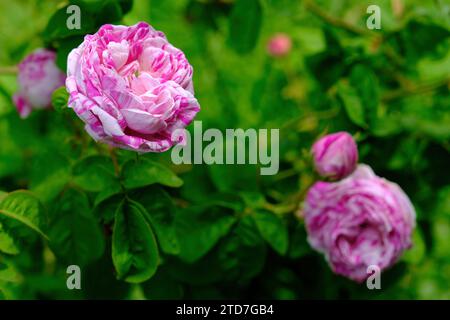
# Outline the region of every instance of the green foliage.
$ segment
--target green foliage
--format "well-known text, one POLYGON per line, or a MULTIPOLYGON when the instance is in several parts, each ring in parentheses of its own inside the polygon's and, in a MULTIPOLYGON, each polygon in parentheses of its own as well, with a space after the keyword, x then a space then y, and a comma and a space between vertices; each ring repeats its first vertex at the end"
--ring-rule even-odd
POLYGON ((55 90, 52 94, 52 105, 54 109, 58 112, 63 112, 67 106, 69 95, 65 87, 64 86, 55 90))
POLYGON ((123 172, 124 186, 129 189, 143 187, 157 183, 171 187, 180 187, 182 184, 182 180, 176 176, 173 172, 164 166, 156 162, 143 158, 144 159, 130 160, 123 165, 123 172))
POLYGON ((45 237, 46 237, 44 231, 46 230, 47 220, 43 207, 37 198, 29 192, 25 191, 15 191, 4 197, 0 203, 0 213, 4 221, 14 220, 13 221, 24 225, 45 237))
POLYGON ((262 236, 271 246, 275 250, 282 255, 284 255, 288 248, 288 231, 286 226, 282 220, 274 214, 270 212, 261 210, 255 212, 252 216, 262 236))

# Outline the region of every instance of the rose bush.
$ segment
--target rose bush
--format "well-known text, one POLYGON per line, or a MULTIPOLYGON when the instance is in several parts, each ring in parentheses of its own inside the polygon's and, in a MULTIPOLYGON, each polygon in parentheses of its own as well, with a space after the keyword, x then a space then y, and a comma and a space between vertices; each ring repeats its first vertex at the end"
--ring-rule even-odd
POLYGON ((277 33, 270 38, 267 44, 267 50, 270 55, 276 57, 281 57, 288 54, 291 50, 292 46, 292 41, 289 35, 288 35, 284 33, 277 33))
POLYGON ((338 182, 316 182, 308 192, 305 203, 304 213, 309 243, 315 249, 324 254, 333 271, 357 281, 362 281, 367 278, 367 266, 376 265, 382 270, 392 266, 406 249, 410 248, 412 232, 415 224, 415 211, 408 197, 398 185, 376 176, 370 167, 366 165, 359 165, 356 171, 345 179, 338 182))
POLYGON ((33 109, 41 109, 51 107, 51 95, 55 89, 63 85, 66 77, 64 73, 56 67, 55 60, 56 56, 55 52, 45 49, 38 49, 25 57, 19 65, 19 70, 18 79, 19 91, 13 97, 14 102, 19 113, 22 118, 27 117, 33 109))
POLYGON ((96 34, 86 36, 83 43, 69 54, 66 86, 70 96, 69 105, 86 124, 85 129, 95 140, 119 147, 144 152, 161 152, 170 148, 176 141, 172 141, 171 135, 176 129, 183 128, 191 122, 200 108, 194 94, 192 79, 193 70, 182 51, 171 45, 163 33, 155 30, 146 23, 142 22, 132 26, 103 25, 96 34))

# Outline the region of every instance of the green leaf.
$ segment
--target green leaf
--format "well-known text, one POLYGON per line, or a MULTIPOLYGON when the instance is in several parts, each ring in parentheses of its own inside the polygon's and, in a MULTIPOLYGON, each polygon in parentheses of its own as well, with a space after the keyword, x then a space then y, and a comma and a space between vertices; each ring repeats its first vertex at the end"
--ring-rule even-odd
POLYGON ((342 81, 338 83, 338 95, 342 102, 346 112, 351 121, 355 124, 364 128, 368 127, 365 120, 364 108, 358 95, 357 91, 352 87, 346 83, 342 81))
POLYGON ((122 172, 124 186, 128 189, 137 188, 146 186, 157 183, 171 187, 180 187, 182 184, 182 180, 175 175, 170 169, 156 162, 144 158, 137 160, 130 160, 125 163, 123 167, 122 172))
POLYGON ((98 193, 95 199, 94 206, 97 206, 108 199, 114 196, 119 194, 123 191, 120 183, 118 180, 114 180, 111 184, 107 186, 98 193))
POLYGON ((176 209, 172 200, 164 190, 156 186, 138 190, 130 194, 130 198, 131 198, 139 203, 143 206, 145 213, 145 217, 147 218, 156 234, 161 250, 168 254, 179 254, 180 248, 174 224, 176 215, 176 209))
POLYGON ((360 98, 361 103, 365 113, 365 117, 368 121, 370 125, 376 121, 377 117, 380 100, 379 87, 378 81, 376 76, 371 68, 362 64, 358 64, 352 68, 350 75, 350 83, 357 93, 360 98))
POLYGON ((53 204, 52 209, 51 221, 49 229, 50 246, 54 250, 55 254, 69 264, 74 264, 83 266, 99 258, 103 253, 105 245, 101 229, 98 223, 92 214, 87 195, 77 189, 67 189, 61 197, 53 204))
POLYGON ((288 246, 288 233, 286 224, 279 217, 272 213, 264 210, 259 210, 254 212, 252 216, 261 235, 274 250, 283 255, 287 252, 288 246))
POLYGON ((0 251, 5 253, 8 254, 14 255, 19 253, 19 248, 18 248, 12 235, 7 231, 0 220, 0 251))
POLYGON ((243 54, 249 52, 256 46, 259 36, 262 18, 262 7, 259 0, 237 0, 234 5, 231 14, 229 24, 229 42, 232 48, 237 52, 243 54))
POLYGON ((200 259, 193 263, 189 263, 176 259, 170 259, 167 264, 171 276, 183 282, 197 286, 221 282, 228 283, 232 283, 237 286, 248 281, 260 273, 264 265, 267 252, 265 243, 259 234, 254 222, 249 216, 244 216, 233 228, 226 237, 220 240, 213 250, 210 251, 200 259))
POLYGON ((178 238, 180 241, 180 258, 187 262, 192 262, 197 260, 207 253, 217 242, 221 238, 227 234, 232 226, 236 221, 233 211, 226 207, 215 205, 204 205, 200 206, 193 206, 179 211, 176 217, 176 227, 178 238))
POLYGON ((297 223, 291 234, 291 237, 289 243, 288 256, 293 259, 297 259, 311 252, 312 251, 307 241, 307 236, 305 228, 303 224, 297 223))
POLYGON ((42 235, 43 237, 47 238, 43 231, 47 225, 47 218, 40 202, 31 192, 25 191, 16 191, 9 194, 4 198, 0 204, 0 214, 23 224, 42 235))
POLYGON ((104 156, 96 155, 94 156, 90 156, 83 159, 76 163, 72 171, 74 182, 83 189, 90 192, 99 192, 108 189, 112 186, 117 186, 113 163, 110 158, 104 156))
POLYGON ((66 86, 62 86, 57 89, 52 93, 52 97, 51 99, 53 108, 58 112, 63 112, 67 107, 69 96, 69 95, 65 87, 66 86))
POLYGON ((57 49, 56 64, 62 71, 66 72, 67 70, 67 61, 69 53, 75 48, 79 46, 83 41, 83 36, 79 35, 75 35, 77 36, 72 36, 59 40, 58 41, 57 49))
POLYGON ((89 12, 98 12, 102 9, 105 2, 109 2, 111 0, 70 0, 70 3, 83 7, 83 9, 84 9, 89 12))
POLYGON ((415 63, 420 59, 428 55, 438 59, 445 55, 448 51, 444 45, 450 36, 450 30, 432 22, 423 20, 421 21, 415 19, 408 22, 408 24, 404 28, 389 35, 388 39, 392 46, 398 50, 401 55, 406 57, 407 61, 411 64, 415 63))
POLYGON ((95 26, 93 18, 88 11, 81 11, 81 29, 69 29, 67 26, 67 21, 70 16, 67 12, 67 5, 55 12, 49 20, 47 25, 43 32, 43 36, 46 41, 51 41, 66 38, 77 35, 84 35, 91 32, 95 31, 95 26))
POLYGON ((117 22, 122 18, 123 14, 123 5, 127 10, 130 5, 121 0, 70 0, 71 3, 75 4, 80 6, 82 10, 94 14, 95 20, 96 25, 101 25, 106 23, 110 23, 117 22))
POLYGON ((117 277, 131 283, 137 283, 145 281, 152 277, 156 272, 159 262, 159 255, 156 240, 151 228, 145 219, 144 215, 139 207, 132 203, 124 201, 116 211, 112 242, 112 257, 115 268, 117 272, 117 277))

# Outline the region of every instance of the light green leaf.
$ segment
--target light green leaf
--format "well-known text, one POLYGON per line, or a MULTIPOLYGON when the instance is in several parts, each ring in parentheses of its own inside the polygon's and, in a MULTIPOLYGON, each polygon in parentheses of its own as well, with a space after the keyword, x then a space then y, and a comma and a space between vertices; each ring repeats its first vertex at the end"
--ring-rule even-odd
POLYGON ((83 189, 90 192, 101 192, 108 189, 112 186, 117 186, 113 163, 110 158, 103 156, 96 155, 87 157, 81 160, 77 163, 75 165, 72 172, 75 183, 83 189))
POLYGON ((65 86, 61 86, 63 87, 60 87, 54 91, 53 91, 51 99, 53 108, 58 112, 61 112, 67 109, 68 99, 69 101, 69 95, 67 91, 65 86))
POLYGON ((356 90, 345 82, 338 82, 338 95, 342 101, 345 110, 347 114, 351 121, 357 125, 365 128, 367 125, 365 119, 364 108, 356 90))
POLYGON ((47 238, 43 231, 47 224, 47 219, 42 206, 38 199, 30 192, 26 191, 16 191, 9 194, 4 198, 0 204, 0 215, 2 215, 19 222, 27 226, 33 230, 39 233, 44 237, 47 238))
POLYGON ((5 229, 3 225, 0 220, 0 251, 5 253, 8 254, 14 255, 19 253, 19 249, 16 244, 14 239, 10 233, 6 230, 5 229))
POLYGON ((31 170, 30 185, 30 190, 34 193, 45 203, 50 201, 57 196, 70 179, 70 164, 67 158, 57 153, 48 151, 33 159, 33 165, 31 170))
POLYGON ((66 24, 68 18, 67 9, 67 5, 54 13, 50 19, 43 33, 44 39, 48 41, 56 40, 76 35, 84 35, 93 31, 95 27, 94 22, 91 15, 87 12, 82 12, 82 21, 80 29, 69 29, 66 24))

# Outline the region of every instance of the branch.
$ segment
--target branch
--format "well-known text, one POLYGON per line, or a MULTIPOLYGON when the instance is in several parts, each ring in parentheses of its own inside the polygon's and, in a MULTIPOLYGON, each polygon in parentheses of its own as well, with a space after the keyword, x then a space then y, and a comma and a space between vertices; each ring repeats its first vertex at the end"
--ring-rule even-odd
POLYGON ((337 18, 327 13, 326 11, 322 10, 320 6, 316 4, 313 0, 304 0, 305 7, 312 13, 328 23, 332 25, 345 30, 351 33, 358 35, 362 35, 366 36, 368 35, 372 36, 376 35, 376 34, 367 30, 353 25, 343 20, 337 18))
POLYGON ((385 94, 382 98, 382 102, 388 102, 410 95, 423 94, 431 92, 441 87, 450 85, 450 77, 434 81, 428 83, 424 83, 415 85, 411 85, 410 87, 406 87, 395 90, 390 91, 385 94))

